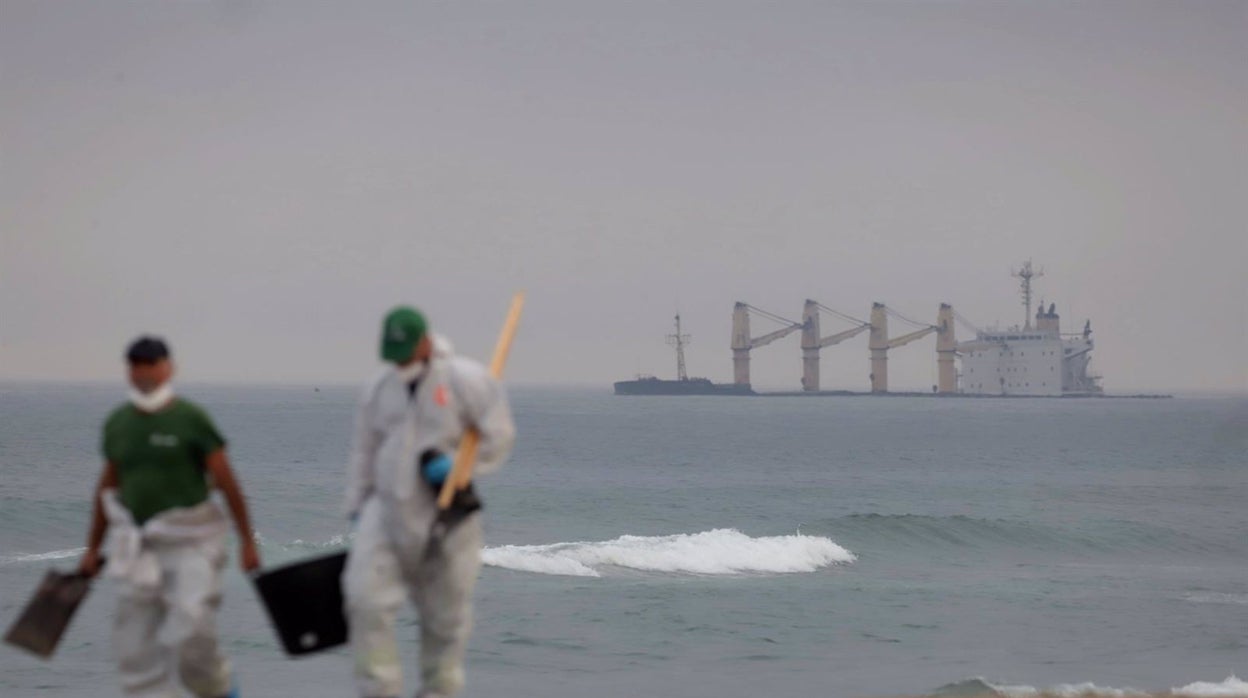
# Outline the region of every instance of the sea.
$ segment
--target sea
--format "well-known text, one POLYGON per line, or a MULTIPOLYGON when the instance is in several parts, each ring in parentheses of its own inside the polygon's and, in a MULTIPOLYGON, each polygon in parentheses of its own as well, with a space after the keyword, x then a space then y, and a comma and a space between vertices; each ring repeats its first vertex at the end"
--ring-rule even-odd
MULTIPOLYGON (((508 466, 479 482, 486 504, 486 562, 476 594, 476 625, 467 661, 467 697, 624 698, 1006 696, 1248 695, 1248 591, 1248 400, 1243 397, 1148 399, 614 397, 605 389, 517 387, 511 395, 520 437, 508 466)), ((340 506, 356 389, 330 386, 189 386, 180 391, 207 408, 229 440, 231 457, 250 502, 266 568, 321 555, 351 544, 340 506)), ((4 384, 0 386, 0 626, 15 618, 46 571, 75 566, 87 530, 90 495, 100 469, 100 423, 125 394, 122 385, 4 384)), ((295 660, 285 657, 251 584, 232 557, 219 629, 244 697, 352 697, 351 658, 341 649, 295 660)), ((0 697, 120 695, 108 641, 116 594, 110 580, 97 580, 53 659, 45 662, 0 645, 0 697)), ((409 695, 415 691, 418 619, 409 608, 399 627, 409 695)))

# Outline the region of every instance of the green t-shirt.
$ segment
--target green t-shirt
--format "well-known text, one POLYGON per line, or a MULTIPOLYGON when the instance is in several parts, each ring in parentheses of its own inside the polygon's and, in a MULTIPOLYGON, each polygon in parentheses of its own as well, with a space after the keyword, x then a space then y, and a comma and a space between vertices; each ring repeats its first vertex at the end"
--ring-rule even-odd
POLYGON ((118 408, 108 417, 103 434, 103 454, 115 467, 118 475, 120 500, 138 524, 170 508, 195 506, 206 500, 209 494, 205 463, 206 457, 226 444, 205 410, 188 401, 176 397, 172 404, 157 413, 144 413, 129 403, 118 408))

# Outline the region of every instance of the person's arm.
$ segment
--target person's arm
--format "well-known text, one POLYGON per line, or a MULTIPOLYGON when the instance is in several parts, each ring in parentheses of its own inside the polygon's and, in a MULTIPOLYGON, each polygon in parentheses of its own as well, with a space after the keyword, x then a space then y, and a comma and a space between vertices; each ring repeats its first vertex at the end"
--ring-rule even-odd
POLYGON ((224 448, 220 448, 208 455, 205 464, 215 486, 225 497, 238 533, 240 549, 240 565, 244 572, 250 572, 259 568, 261 563, 256 546, 245 499, 231 468, 224 448))
POLYGON ((351 448, 347 464, 346 481, 346 490, 344 498, 344 512, 349 519, 354 520, 357 516, 362 505, 374 488, 375 480, 375 465, 376 453, 381 441, 380 436, 371 426, 371 406, 376 385, 370 385, 361 396, 356 413, 351 448))
POLYGON ((118 483, 116 466, 109 460, 105 464, 93 494, 92 517, 88 535, 87 547, 80 562, 79 569, 81 573, 89 577, 93 577, 98 573, 100 564, 100 549, 108 527, 108 523, 103 511, 101 496, 103 490, 116 487, 118 483))
POLYGON ((480 437, 474 474, 487 474, 498 470, 509 456, 515 441, 516 431, 506 392, 501 382, 493 378, 483 365, 464 359, 457 359, 456 370, 453 378, 457 394, 464 403, 463 415, 467 425, 476 430, 480 437))

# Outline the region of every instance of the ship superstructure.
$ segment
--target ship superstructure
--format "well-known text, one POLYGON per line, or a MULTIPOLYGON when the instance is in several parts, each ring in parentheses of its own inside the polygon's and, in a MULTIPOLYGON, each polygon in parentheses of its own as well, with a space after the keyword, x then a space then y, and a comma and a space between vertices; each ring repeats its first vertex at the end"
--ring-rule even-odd
POLYGON ((1094 395, 1102 392, 1098 376, 1088 371, 1093 345, 1090 321, 1086 322, 1081 333, 1063 334, 1055 304, 1050 304, 1046 311, 1042 302, 1033 317, 1030 311, 1032 302, 1032 279, 1043 274, 1028 262, 1014 275, 1020 279, 1023 303, 1026 308, 1026 319, 1023 325, 1004 330, 977 331, 976 339, 958 343, 958 351, 961 361, 960 390, 963 394, 1037 396, 1094 395))

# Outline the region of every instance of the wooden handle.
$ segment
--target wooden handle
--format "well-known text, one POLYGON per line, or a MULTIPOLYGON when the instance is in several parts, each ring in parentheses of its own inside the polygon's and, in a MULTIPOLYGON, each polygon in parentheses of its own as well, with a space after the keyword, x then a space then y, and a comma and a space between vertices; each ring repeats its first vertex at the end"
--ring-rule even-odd
MULTIPOLYGON (((440 491, 438 499, 438 507, 442 510, 449 508, 453 500, 455 492, 466 488, 471 481, 479 445, 480 435, 476 430, 470 428, 461 441, 453 466, 440 491)), ((513 297, 510 309, 499 337, 489 369, 492 377, 500 380, 517 330, 524 303, 524 292, 519 292, 513 297)))

